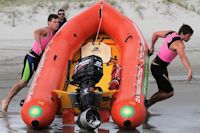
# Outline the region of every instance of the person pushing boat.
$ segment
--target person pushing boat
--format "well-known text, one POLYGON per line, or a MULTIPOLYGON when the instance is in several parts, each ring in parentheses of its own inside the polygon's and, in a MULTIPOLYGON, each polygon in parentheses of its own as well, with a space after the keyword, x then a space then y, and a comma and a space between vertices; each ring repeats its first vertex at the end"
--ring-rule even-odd
POLYGON ((48 26, 40 28, 34 31, 34 35, 35 41, 32 48, 26 56, 25 55, 24 62, 24 67, 22 71, 22 75, 20 80, 15 84, 13 85, 5 99, 1 100, 1 106, 2 112, 7 112, 8 107, 11 100, 19 91, 27 85, 34 72, 35 71, 36 71, 38 65, 42 54, 50 41, 55 34, 57 29, 58 29, 59 24, 59 20, 57 15, 55 14, 50 14, 48 17, 48 26))
POLYGON ((180 29, 178 33, 174 31, 162 31, 154 32, 153 36, 152 37, 152 43, 150 49, 149 48, 150 55, 153 54, 154 50, 154 45, 158 38, 164 38, 164 41, 157 55, 153 61, 152 60, 151 69, 152 74, 156 81, 158 88, 158 92, 152 95, 150 99, 145 101, 145 106, 148 108, 154 104, 158 102, 169 98, 173 96, 174 94, 174 90, 169 80, 167 67, 173 60, 178 54, 179 56, 181 61, 185 68, 187 69, 188 73, 187 81, 190 81, 192 78, 192 69, 189 61, 186 55, 185 50, 185 46, 183 42, 188 42, 190 39, 193 33, 193 29, 188 25, 183 24, 180 29))

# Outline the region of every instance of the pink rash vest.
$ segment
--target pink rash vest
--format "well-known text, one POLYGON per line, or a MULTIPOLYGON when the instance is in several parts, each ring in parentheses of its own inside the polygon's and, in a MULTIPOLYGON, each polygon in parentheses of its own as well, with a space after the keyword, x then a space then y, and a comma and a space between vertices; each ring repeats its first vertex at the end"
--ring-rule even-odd
MULTIPOLYGON (((52 38, 54 34, 52 33, 49 35, 41 38, 42 51, 44 51, 44 49, 45 49, 47 45, 50 41, 52 38)), ((32 50, 38 55, 40 55, 39 52, 38 42, 37 44, 36 40, 33 44, 33 46, 32 50)))
POLYGON ((177 56, 177 52, 170 49, 169 48, 168 44, 173 41, 171 40, 176 37, 180 37, 177 33, 173 32, 173 33, 167 35, 166 38, 165 38, 163 43, 158 53, 158 57, 162 60, 168 63, 169 63, 177 56))

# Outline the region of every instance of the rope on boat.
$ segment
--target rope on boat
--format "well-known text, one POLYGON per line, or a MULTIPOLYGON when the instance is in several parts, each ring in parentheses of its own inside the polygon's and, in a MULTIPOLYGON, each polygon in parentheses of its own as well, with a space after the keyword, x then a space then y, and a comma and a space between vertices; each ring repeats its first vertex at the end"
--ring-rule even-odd
POLYGON ((103 16, 102 18, 103 12, 103 3, 101 1, 101 4, 99 12, 100 21, 97 32, 96 37, 94 42, 96 42, 98 38, 100 30, 102 24, 103 16))

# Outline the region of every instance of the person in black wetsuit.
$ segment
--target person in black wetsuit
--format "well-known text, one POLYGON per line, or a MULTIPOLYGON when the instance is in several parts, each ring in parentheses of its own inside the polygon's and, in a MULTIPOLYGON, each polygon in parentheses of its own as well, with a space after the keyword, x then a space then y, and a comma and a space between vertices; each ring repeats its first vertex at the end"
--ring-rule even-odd
POLYGON ((184 41, 185 42, 189 41, 193 33, 193 29, 188 25, 183 24, 181 28, 180 28, 178 33, 174 31, 158 31, 153 33, 151 46, 149 50, 150 55, 153 54, 154 50, 154 45, 158 38, 164 38, 163 44, 162 45, 157 55, 153 61, 152 60, 151 69, 152 74, 156 81, 158 88, 158 92, 152 95, 150 99, 149 100, 145 100, 145 104, 146 108, 148 108, 152 105, 160 101, 164 100, 173 96, 174 94, 174 90, 169 80, 168 75, 167 67, 173 60, 178 54, 179 56, 181 61, 184 66, 187 70, 188 72, 187 81, 190 81, 192 78, 192 69, 189 61, 187 57, 184 48, 185 50, 185 46, 183 42, 184 41))
POLYGON ((21 79, 16 83, 12 86, 7 95, 4 99, 0 101, 0 106, 3 113, 7 112, 8 107, 11 100, 17 93, 25 87, 26 87, 33 74, 36 70, 43 53, 45 50, 45 49, 55 34, 55 32, 58 28, 59 22, 58 15, 54 14, 50 14, 48 17, 48 25, 44 27, 37 29, 34 31, 34 35, 35 41, 32 48, 26 55, 24 59, 24 66, 22 72, 21 79))

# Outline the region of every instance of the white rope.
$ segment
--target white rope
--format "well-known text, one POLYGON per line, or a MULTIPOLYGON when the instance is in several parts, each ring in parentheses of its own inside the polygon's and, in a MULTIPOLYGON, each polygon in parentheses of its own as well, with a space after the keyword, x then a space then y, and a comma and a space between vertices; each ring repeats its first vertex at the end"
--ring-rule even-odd
POLYGON ((100 21, 99 25, 96 36, 95 41, 96 42, 98 38, 101 26, 103 17, 102 14, 103 16, 103 3, 101 1, 100 11, 101 10, 100 14, 101 12, 100 17, 100 21))

